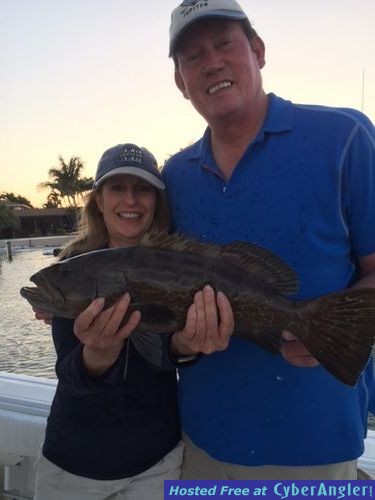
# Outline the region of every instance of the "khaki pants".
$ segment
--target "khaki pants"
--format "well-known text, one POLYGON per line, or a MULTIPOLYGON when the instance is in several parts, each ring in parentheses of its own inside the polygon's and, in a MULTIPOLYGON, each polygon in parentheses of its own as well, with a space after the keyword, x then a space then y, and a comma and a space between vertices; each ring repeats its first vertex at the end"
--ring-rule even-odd
POLYGON ((180 478, 181 466, 183 451, 183 443, 181 442, 158 463, 144 472, 134 477, 108 481, 96 480, 72 474, 58 467, 42 456, 38 460, 36 467, 36 480, 34 500, 151 500, 164 500, 164 479, 175 480, 180 478))
POLYGON ((184 438, 185 444, 185 448, 181 479, 188 480, 353 480, 357 479, 356 461, 352 461, 334 464, 319 466, 306 466, 300 467, 278 466, 262 466, 252 467, 237 465, 219 461, 212 458, 205 452, 199 448, 185 435, 184 438))

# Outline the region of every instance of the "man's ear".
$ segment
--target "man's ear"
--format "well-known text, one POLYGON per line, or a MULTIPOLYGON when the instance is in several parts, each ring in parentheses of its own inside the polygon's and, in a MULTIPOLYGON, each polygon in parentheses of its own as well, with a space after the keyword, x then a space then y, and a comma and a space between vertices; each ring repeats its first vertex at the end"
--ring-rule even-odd
POLYGON ((183 79, 178 68, 176 66, 174 73, 175 82, 178 88, 182 93, 185 99, 189 99, 189 98, 183 79))
POLYGON ((258 36, 252 41, 251 45, 253 51, 256 55, 258 60, 259 68, 262 69, 265 65, 266 61, 265 60, 265 45, 262 39, 258 36))

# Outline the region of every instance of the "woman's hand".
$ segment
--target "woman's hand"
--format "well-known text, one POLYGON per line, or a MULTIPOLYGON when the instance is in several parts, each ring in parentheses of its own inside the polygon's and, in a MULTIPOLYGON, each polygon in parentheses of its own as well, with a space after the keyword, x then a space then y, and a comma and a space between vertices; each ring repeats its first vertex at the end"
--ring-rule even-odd
POLYGON ((211 286, 206 285, 202 291, 198 291, 195 295, 193 304, 188 309, 185 326, 183 330, 175 332, 171 340, 171 350, 173 355, 186 355, 200 353, 208 354, 226 349, 234 329, 234 318, 232 309, 229 300, 221 291, 216 294, 211 286))
POLYGON ((52 323, 52 319, 53 315, 50 313, 48 313, 34 307, 32 309, 34 313, 35 317, 35 319, 45 321, 43 322, 47 325, 51 325, 52 323))
POLYGON ((96 298, 75 320, 74 325, 74 333, 84 346, 83 351, 83 360, 85 365, 89 372, 95 375, 99 375, 105 372, 117 359, 122 349, 125 340, 133 331, 138 326, 141 316, 139 311, 134 311, 124 325, 120 326, 123 319, 128 309, 130 301, 130 295, 127 293, 116 301, 114 305, 103 311, 104 303, 104 298, 96 298))

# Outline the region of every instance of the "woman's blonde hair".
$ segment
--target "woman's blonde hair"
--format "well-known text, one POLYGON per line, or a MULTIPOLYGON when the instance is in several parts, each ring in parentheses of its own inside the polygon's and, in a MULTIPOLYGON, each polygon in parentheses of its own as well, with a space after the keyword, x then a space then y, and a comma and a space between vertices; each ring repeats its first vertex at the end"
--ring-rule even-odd
MULTIPOLYGON (((104 248, 108 246, 109 240, 109 234, 104 221, 103 216, 98 207, 96 199, 104 184, 102 184, 96 189, 94 189, 86 196, 84 205, 80 212, 77 235, 74 239, 65 246, 59 255, 59 260, 83 253, 104 248)), ((165 192, 155 188, 156 194, 156 201, 154 218, 146 234, 164 231, 168 229, 170 223, 169 210, 166 193, 165 192)))

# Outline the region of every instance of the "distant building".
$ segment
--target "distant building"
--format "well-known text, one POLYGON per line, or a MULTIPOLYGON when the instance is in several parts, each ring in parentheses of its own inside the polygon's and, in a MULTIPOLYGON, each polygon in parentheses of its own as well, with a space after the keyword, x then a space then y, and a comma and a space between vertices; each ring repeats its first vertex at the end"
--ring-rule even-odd
POLYGON ((0 203, 10 208, 20 220, 20 227, 11 235, 9 231, 4 231, 0 234, 0 238, 10 238, 14 237, 18 238, 36 236, 42 236, 59 235, 71 232, 75 230, 76 222, 76 218, 73 210, 68 208, 53 208, 35 209, 23 204, 5 201, 1 200, 0 203))
POLYGON ((5 200, 0 200, 0 204, 4 205, 11 209, 15 211, 23 210, 27 210, 31 209, 31 207, 25 204, 13 202, 5 200))

